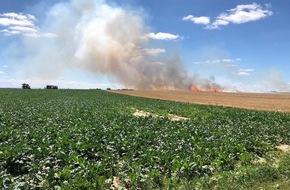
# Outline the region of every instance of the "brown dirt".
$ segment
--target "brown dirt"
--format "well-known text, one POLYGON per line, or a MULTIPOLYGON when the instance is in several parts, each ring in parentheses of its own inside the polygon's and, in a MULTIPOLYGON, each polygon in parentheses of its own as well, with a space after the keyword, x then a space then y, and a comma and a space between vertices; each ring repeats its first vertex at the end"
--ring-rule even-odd
POLYGON ((223 106, 243 108, 255 110, 275 111, 284 112, 290 113, 290 93, 275 93, 271 94, 255 93, 237 93, 215 92, 201 92, 179 91, 170 91, 136 90, 116 90, 111 92, 141 97, 152 98, 157 99, 170 100, 182 102, 188 102, 197 104, 214 105, 219 105, 223 106))

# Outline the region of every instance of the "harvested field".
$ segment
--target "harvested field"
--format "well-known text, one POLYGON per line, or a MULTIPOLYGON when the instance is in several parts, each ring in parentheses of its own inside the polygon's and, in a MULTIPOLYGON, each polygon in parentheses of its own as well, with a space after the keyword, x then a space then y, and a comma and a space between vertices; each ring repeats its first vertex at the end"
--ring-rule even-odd
POLYGON ((134 96, 150 98, 186 102, 209 105, 217 105, 242 108, 256 110, 274 111, 285 112, 290 112, 290 94, 288 93, 262 94, 264 93, 243 93, 213 92, 201 92, 179 91, 167 91, 133 90, 120 90, 116 91, 111 91, 111 92, 129 95, 134 96))

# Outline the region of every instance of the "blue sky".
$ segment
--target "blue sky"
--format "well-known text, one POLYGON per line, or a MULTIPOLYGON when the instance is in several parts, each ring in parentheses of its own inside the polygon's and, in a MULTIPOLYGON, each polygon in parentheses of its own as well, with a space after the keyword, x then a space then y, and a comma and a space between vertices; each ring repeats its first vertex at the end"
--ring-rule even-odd
POLYGON ((187 85, 191 79, 196 86, 205 81, 220 84, 226 91, 290 91, 290 26, 286 23, 290 19, 289 2, 272 0, 267 1, 187 0, 131 0, 124 2, 97 0, 82 1, 78 0, 57 1, 39 0, 22 1, 12 0, 2 0, 0 10, 0 41, 2 45, 0 49, 0 87, 19 87, 24 82, 30 83, 32 87, 39 88, 52 83, 64 88, 103 88, 110 87, 115 88, 130 87, 155 89, 160 87, 168 89, 176 88, 177 84, 181 81, 187 85), (111 27, 111 22, 116 22, 116 27, 111 27), (109 25, 111 30, 105 30, 109 25))

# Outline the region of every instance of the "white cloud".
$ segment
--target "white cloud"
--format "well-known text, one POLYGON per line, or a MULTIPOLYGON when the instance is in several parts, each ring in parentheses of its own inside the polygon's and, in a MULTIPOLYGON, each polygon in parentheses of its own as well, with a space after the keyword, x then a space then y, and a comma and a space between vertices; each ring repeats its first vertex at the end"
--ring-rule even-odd
POLYGON ((34 23, 32 21, 28 20, 19 20, 12 18, 2 18, 4 17, 0 18, 0 25, 5 26, 15 25, 22 26, 29 26, 33 27, 34 25, 34 23))
POLYGON ((46 37, 51 38, 56 37, 56 35, 51 33, 40 33, 35 23, 37 21, 35 17, 34 16, 30 14, 17 13, 9 12, 11 13, 6 13, 0 14, 0 25, 1 25, 7 28, 0 30, 1 33, 3 33, 8 36, 15 35, 21 35, 29 37, 46 37), (51 35, 46 35, 49 34, 51 35))
POLYGON ((216 21, 212 24, 215 26, 217 26, 221 25, 225 26, 229 24, 229 21, 224 20, 220 19, 219 19, 215 20, 216 21))
POLYGON ((24 16, 21 12, 20 14, 11 12, 10 13, 6 13, 0 14, 0 16, 2 16, 15 19, 22 20, 36 20, 36 18, 32 15, 29 14, 25 15, 24 16))
POLYGON ((254 72, 254 69, 239 69, 240 72, 254 72))
POLYGON ((13 27, 9 27, 8 30, 13 31, 18 31, 22 33, 38 33, 38 31, 34 28, 22 26, 11 26, 13 27))
POLYGON ((235 24, 240 24, 253 21, 259 20, 272 15, 273 14, 272 11, 265 9, 261 6, 255 3, 251 4, 243 5, 239 5, 235 8, 230 10, 226 13, 221 13, 216 19, 235 24))
POLYGON ((36 20, 34 16, 29 14, 25 15, 21 13, 16 13, 10 12, 12 13, 6 13, 0 14, 0 25, 1 25, 8 28, 1 30, 1 32, 7 34, 5 35, 10 35, 28 33, 32 32, 35 33, 36 31, 35 22, 36 20))
POLYGON ((273 12, 269 9, 271 9, 271 4, 267 4, 264 6, 259 5, 255 3, 251 3, 253 4, 247 4, 237 5, 235 8, 227 10, 228 11, 219 14, 211 24, 210 19, 210 17, 205 16, 199 17, 195 17, 191 15, 186 16, 181 20, 189 20, 196 24, 202 24, 206 25, 205 29, 217 29, 221 27, 219 26, 225 26, 231 24, 241 24, 254 21, 260 20, 269 16, 273 15, 273 12))
POLYGON ((149 49, 144 49, 144 52, 149 55, 155 55, 163 53, 167 52, 165 51, 167 50, 160 48, 153 48, 149 49))
POLYGON ((187 15, 189 16, 184 16, 182 19, 182 20, 187 21, 192 19, 193 18, 195 17, 192 15, 187 15))
MULTIPOLYGON (((239 58, 235 59, 231 59, 227 58, 228 59, 223 59, 211 60, 207 60, 203 62, 194 62, 194 64, 199 65, 203 64, 207 64, 222 63, 231 63, 241 61, 241 59, 239 58)), ((227 66, 237 66, 232 64, 230 65, 227 66)))
POLYGON ((40 37, 55 38, 59 36, 53 33, 49 33, 45 32, 47 33, 42 33, 41 32, 40 37))
POLYGON ((237 73, 232 73, 239 76, 250 76, 253 71, 254 73, 254 69, 248 69, 250 68, 246 69, 238 69, 237 73))
POLYGON ((237 73, 237 75, 242 76, 250 76, 250 73, 242 71, 241 71, 237 73))
POLYGON ((222 62, 228 63, 235 62, 235 60, 233 59, 223 59, 222 62))
POLYGON ((8 68, 8 65, 3 65, 3 68, 8 68))
POLYGON ((0 74, 4 74, 4 71, 0 71, 0 74))
POLYGON ((147 34, 147 38, 150 38, 156 40, 175 40, 181 37, 178 35, 171 34, 169 33, 164 33, 160 32, 158 33, 151 33, 147 34))
POLYGON ((211 61, 211 63, 219 63, 223 61, 221 60, 215 60, 211 61))
POLYGON ((210 18, 205 16, 195 17, 193 15, 189 15, 184 17, 183 16, 182 20, 187 21, 191 21, 196 24, 201 24, 206 25, 210 24, 210 18))
POLYGON ((234 64, 228 64, 225 66, 232 67, 236 67, 238 65, 234 64))

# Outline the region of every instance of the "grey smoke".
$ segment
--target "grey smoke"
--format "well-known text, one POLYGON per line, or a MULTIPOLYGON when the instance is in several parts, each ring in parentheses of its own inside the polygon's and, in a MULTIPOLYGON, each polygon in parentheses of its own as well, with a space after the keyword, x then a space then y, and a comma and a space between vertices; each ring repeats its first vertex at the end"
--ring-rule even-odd
POLYGON ((26 70, 25 75, 35 77, 53 78, 58 76, 67 69, 74 68, 78 68, 85 69, 99 76, 105 75, 114 77, 126 87, 141 89, 187 89, 192 84, 208 88, 212 85, 216 85, 213 79, 202 80, 197 76, 189 76, 182 64, 178 55, 172 56, 169 55, 167 59, 163 59, 159 56, 147 54, 145 50, 150 48, 150 40, 146 36, 150 32, 144 21, 144 14, 140 9, 134 10, 130 8, 125 8, 114 4, 110 4, 105 0, 72 0, 55 4, 46 14, 46 18, 41 27, 42 30, 53 33, 58 37, 52 38, 42 38, 28 39, 23 42, 23 46, 24 62, 22 70, 26 70))
POLYGON ((266 89, 269 91, 273 90, 274 91, 285 92, 289 92, 290 90, 290 86, 284 79, 282 75, 279 71, 275 70, 270 70, 272 71, 268 71, 266 76, 262 76, 264 77, 263 84, 264 84, 266 89))

